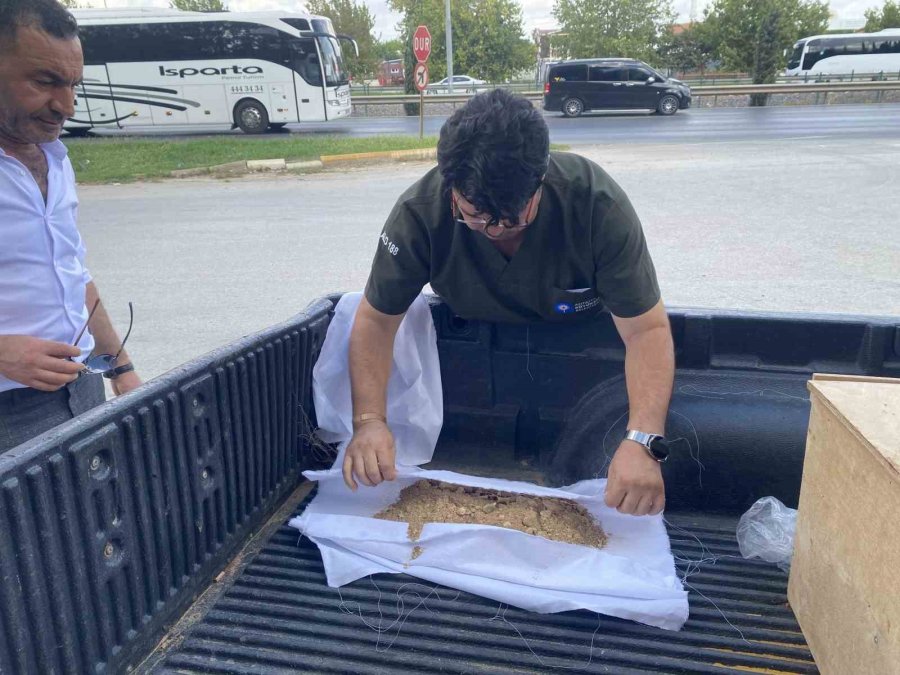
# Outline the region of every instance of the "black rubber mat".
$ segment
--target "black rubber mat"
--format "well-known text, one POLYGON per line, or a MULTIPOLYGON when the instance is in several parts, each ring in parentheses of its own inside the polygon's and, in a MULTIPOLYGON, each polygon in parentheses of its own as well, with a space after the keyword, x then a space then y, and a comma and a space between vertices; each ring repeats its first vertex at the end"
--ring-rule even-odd
POLYGON ((339 589, 328 588, 317 546, 286 525, 279 530, 179 647, 153 670, 157 673, 265 673, 288 672, 371 673, 540 673, 555 670, 590 673, 721 673, 725 672, 812 673, 818 672, 786 599, 787 576, 771 564, 740 559, 734 535, 734 518, 669 516, 672 543, 680 571, 689 571, 691 617, 681 632, 666 631, 585 611, 541 615, 400 575, 375 575, 339 589))

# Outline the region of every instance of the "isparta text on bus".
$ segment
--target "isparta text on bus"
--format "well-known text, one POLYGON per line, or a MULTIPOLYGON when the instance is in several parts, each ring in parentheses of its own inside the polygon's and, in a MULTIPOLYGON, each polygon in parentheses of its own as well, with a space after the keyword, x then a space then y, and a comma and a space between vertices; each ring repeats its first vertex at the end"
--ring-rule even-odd
POLYGON ((254 74, 261 74, 264 72, 262 68, 257 66, 251 66, 243 67, 234 65, 230 67, 219 68, 215 67, 193 68, 166 68, 163 66, 159 66, 159 72, 161 76, 176 76, 183 78, 198 75, 254 74))

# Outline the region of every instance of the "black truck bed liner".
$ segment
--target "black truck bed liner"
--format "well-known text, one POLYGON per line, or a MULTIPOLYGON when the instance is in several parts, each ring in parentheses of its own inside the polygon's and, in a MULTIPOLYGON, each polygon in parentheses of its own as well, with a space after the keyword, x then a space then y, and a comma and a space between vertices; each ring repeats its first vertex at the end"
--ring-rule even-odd
MULTIPOLYGON (((311 379, 337 297, 321 299, 292 319, 205 355, 0 456, 0 673, 59 674, 144 672, 547 672, 552 664, 588 672, 811 672, 816 670, 785 600, 785 576, 773 566, 724 557, 690 575, 692 617, 682 633, 672 633, 581 612, 542 616, 500 607, 484 599, 442 590, 379 639, 354 610, 371 623, 381 615, 387 627, 397 617, 396 594, 411 578, 361 580, 340 592, 325 586, 318 551, 283 524, 301 499, 300 472, 324 464, 311 438, 315 420, 311 379)), ((670 311, 678 371, 667 429, 674 453, 665 466, 667 507, 673 523, 692 531, 715 555, 734 556, 734 519, 761 496, 774 495, 791 507, 798 501, 809 407, 804 385, 814 371, 900 377, 900 323, 894 318, 762 314, 683 309, 670 311)), ((444 423, 433 467, 564 485, 599 474, 622 434, 628 405, 623 374, 624 348, 609 314, 567 325, 514 326, 462 320, 437 298, 431 302, 442 372, 444 423)), ((673 546, 683 560, 710 559, 698 543, 675 528, 673 546)), ((406 609, 419 602, 407 592, 406 609)))
POLYGON ((183 641, 150 671, 156 673, 228 673, 326 672, 335 673, 538 673, 565 669, 573 672, 658 673, 811 673, 818 672, 786 599, 787 575, 771 564, 741 559, 734 536, 736 519, 728 516, 669 515, 670 534, 680 573, 688 567, 688 560, 708 560, 689 576, 691 617, 681 632, 671 632, 585 611, 541 615, 401 575, 375 575, 339 589, 328 588, 317 547, 286 524, 277 531, 183 641))

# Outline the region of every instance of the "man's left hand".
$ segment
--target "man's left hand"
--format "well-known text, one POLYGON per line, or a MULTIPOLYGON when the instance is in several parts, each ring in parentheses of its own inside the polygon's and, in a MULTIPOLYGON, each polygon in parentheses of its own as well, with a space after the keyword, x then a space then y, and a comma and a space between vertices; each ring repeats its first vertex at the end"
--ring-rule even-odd
POLYGON ((142 384, 142 380, 135 371, 129 371, 131 372, 124 373, 111 380, 112 391, 118 396, 129 392, 138 387, 142 384))
POLYGON ((665 488, 659 463, 649 455, 646 449, 637 442, 626 440, 621 443, 610 464, 605 496, 605 502, 608 506, 626 514, 642 516, 659 514, 663 511, 665 504, 665 488))

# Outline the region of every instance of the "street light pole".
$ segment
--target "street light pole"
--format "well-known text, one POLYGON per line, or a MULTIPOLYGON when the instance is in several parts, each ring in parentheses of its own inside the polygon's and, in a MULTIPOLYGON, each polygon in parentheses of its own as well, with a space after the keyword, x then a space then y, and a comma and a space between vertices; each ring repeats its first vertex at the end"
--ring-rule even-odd
POLYGON ((452 36, 451 11, 450 0, 445 0, 445 23, 446 45, 447 72, 449 87, 449 93, 453 95, 453 59, 452 36))

